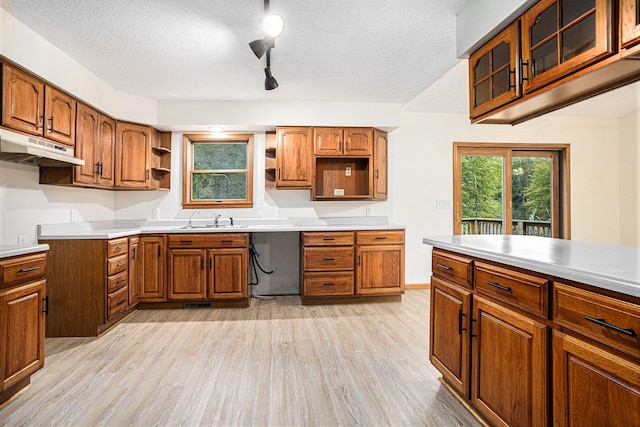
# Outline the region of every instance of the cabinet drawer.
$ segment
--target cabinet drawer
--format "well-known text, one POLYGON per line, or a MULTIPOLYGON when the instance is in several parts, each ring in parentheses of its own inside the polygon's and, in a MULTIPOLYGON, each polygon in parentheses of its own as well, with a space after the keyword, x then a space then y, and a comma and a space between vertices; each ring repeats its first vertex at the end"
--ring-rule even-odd
POLYGON ((559 283, 555 282, 553 286, 553 319, 556 324, 560 325, 634 356, 640 358, 640 305, 631 303, 559 283))
POLYGON ((124 271, 120 273, 107 278, 107 292, 110 293, 115 291, 119 289, 124 286, 128 285, 128 271, 124 271))
POLYGON ((248 247, 248 233, 203 233, 201 234, 173 234, 168 236, 168 242, 169 248, 213 248, 236 247, 248 247))
POLYGON ((349 296, 354 295, 354 274, 351 272, 340 272, 336 273, 305 273, 303 276, 303 295, 312 297, 331 296, 349 296))
POLYGON ((128 287, 126 286, 119 290, 112 293, 108 294, 107 299, 107 314, 108 316, 107 321, 114 317, 116 315, 127 310, 128 306, 128 287))
POLYGON ((478 294, 483 295, 510 305, 532 314, 546 318, 548 313, 548 280, 535 276, 487 264, 476 262, 474 274, 474 285, 478 294))
POLYGON ((126 271, 128 264, 128 257, 127 254, 112 258, 107 259, 107 275, 110 276, 120 272, 126 271))
POLYGON ((351 247, 338 247, 334 248, 303 248, 303 269, 307 271, 344 270, 353 270, 354 266, 354 249, 351 247))
POLYGON ((41 254, 17 257, 0 261, 0 285, 4 285, 15 284, 25 282, 44 276, 46 264, 46 254, 41 254))
POLYGON ((107 257, 109 258, 124 254, 127 254, 128 248, 128 238, 121 238, 107 241, 107 257))
POLYGON ((432 267, 433 275, 468 288, 472 288, 472 260, 470 259, 447 253, 434 249, 432 253, 432 267))
POLYGON ((349 245, 353 245, 355 240, 353 232, 302 232, 302 241, 304 246, 330 246, 349 245))
POLYGON ((360 231, 356 232, 356 240, 358 245, 381 244, 404 244, 404 230, 382 230, 378 231, 360 231))

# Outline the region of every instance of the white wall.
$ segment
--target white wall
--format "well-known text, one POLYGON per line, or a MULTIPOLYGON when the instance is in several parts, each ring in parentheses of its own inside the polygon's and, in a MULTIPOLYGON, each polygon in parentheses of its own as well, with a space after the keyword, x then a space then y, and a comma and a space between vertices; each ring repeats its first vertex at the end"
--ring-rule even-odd
POLYGON ((619 164, 620 188, 620 245, 640 246, 640 111, 624 116, 620 121, 620 160, 619 164))

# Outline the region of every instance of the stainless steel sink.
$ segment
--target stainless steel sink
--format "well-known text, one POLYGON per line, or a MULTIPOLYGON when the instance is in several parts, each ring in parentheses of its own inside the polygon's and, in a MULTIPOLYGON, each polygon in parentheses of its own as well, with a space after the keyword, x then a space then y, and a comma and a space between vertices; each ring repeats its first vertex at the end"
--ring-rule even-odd
POLYGON ((206 225, 197 225, 174 227, 174 229, 213 229, 217 228, 222 229, 228 229, 245 228, 249 226, 245 224, 243 225, 229 225, 231 224, 219 225, 210 224, 206 225))

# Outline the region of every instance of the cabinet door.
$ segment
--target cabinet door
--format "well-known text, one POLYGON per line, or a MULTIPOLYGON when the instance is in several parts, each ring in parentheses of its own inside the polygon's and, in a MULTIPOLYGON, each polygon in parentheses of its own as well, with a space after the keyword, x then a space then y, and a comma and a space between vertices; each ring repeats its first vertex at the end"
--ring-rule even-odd
POLYGON ((100 153, 98 143, 99 113, 93 109, 81 103, 77 107, 77 125, 76 134, 75 157, 79 158, 85 161, 85 166, 76 166, 74 169, 74 176, 75 182, 79 183, 92 184, 96 183, 99 166, 96 160, 96 153, 100 153))
POLYGON ((293 127, 289 128, 277 128, 277 143, 276 162, 277 166, 276 177, 276 187, 310 188, 312 180, 312 157, 313 149, 312 132, 311 128, 301 127, 293 127))
POLYGON ((149 302, 157 302, 166 301, 164 285, 164 268, 165 264, 164 255, 164 241, 162 237, 141 237, 139 244, 139 261, 140 301, 149 302))
POLYGON ((128 303, 129 307, 133 307, 138 303, 140 294, 139 259, 138 257, 139 253, 139 237, 129 238, 129 254, 128 277, 129 281, 128 286, 128 303))
POLYGON ((168 300, 197 300, 205 298, 205 251, 201 249, 174 249, 169 251, 168 278, 168 300))
POLYGON ((541 0, 522 16, 523 61, 525 65, 523 91, 528 93, 610 55, 614 52, 612 28, 612 0, 541 0))
POLYGON ((516 21, 483 46, 471 56, 469 61, 470 97, 470 116, 473 118, 499 107, 521 96, 520 69, 519 65, 520 57, 520 22, 516 21))
POLYGON ((6 64, 2 64, 3 73, 2 88, 2 125, 35 135, 43 136, 44 114, 44 104, 45 94, 44 83, 31 75, 15 68, 11 67, 6 64))
POLYGON ((74 147, 75 143, 75 138, 76 100, 72 97, 50 86, 46 86, 45 91, 45 112, 46 116, 44 136, 67 146, 74 147))
POLYGON ((342 155, 343 149, 343 128, 314 128, 314 155, 321 155, 338 156, 342 155))
POLYGON ((44 332, 45 328, 44 317, 45 279, 4 291, 0 295, 0 368, 1 380, 0 391, 3 391, 28 377, 44 365, 44 332))
POLYGON ((97 146, 96 159, 98 163, 97 183, 102 186, 113 187, 114 183, 114 147, 116 135, 116 126, 114 120, 104 115, 100 114, 99 119, 97 139, 97 146))
POLYGON ((388 196, 388 176, 387 172, 388 168, 388 158, 387 154, 388 146, 388 136, 386 132, 375 130, 374 133, 374 165, 373 176, 374 183, 373 200, 387 200, 388 196))
POLYGON ((247 298, 248 292, 248 252, 246 248, 235 248, 231 249, 214 249, 208 251, 209 274, 208 283, 208 297, 215 299, 232 299, 247 298))
POLYGON ((430 305, 430 361, 443 375, 445 379, 463 395, 468 399, 470 396, 470 378, 471 362, 469 329, 471 305, 471 295, 469 291, 453 285, 432 276, 431 282, 430 305))
POLYGON ((404 292, 404 246, 399 245, 369 246, 357 247, 356 295, 364 295, 397 294, 404 292))
POLYGON ((553 388, 554 392, 553 415, 554 426, 603 426, 616 427, 637 426, 639 422, 640 394, 640 365, 588 344, 582 340, 554 331, 553 338, 553 388))
POLYGON ((344 128, 344 155, 355 156, 369 156, 372 154, 373 136, 373 130, 370 128, 344 128))
POLYGON ((476 296, 473 300, 473 309, 471 325, 472 340, 472 356, 471 397, 472 403, 492 424, 500 426, 544 426, 548 424, 547 375, 547 327, 542 323, 514 312, 488 300, 476 296))
POLYGON ((116 122, 116 135, 115 186, 122 188, 149 188, 150 182, 150 136, 148 127, 129 123, 116 122))
POLYGON ((628 48, 640 42, 640 0, 621 0, 620 5, 620 15, 621 37, 621 46, 624 48, 628 48))

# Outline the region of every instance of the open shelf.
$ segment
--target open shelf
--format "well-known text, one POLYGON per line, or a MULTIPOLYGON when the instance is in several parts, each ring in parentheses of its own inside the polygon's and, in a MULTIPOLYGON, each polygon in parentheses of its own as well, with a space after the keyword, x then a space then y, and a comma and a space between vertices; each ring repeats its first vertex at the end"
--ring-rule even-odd
POLYGON ((363 158, 315 158, 315 168, 316 172, 315 177, 315 191, 314 200, 366 200, 371 199, 370 162, 370 157, 363 158))
POLYGON ((276 132, 266 132, 265 137, 265 188, 270 189, 275 189, 276 187, 276 141, 276 132))
POLYGON ((169 190, 171 181, 171 132, 159 132, 154 129, 153 133, 151 151, 152 151, 151 166, 151 188, 163 190, 169 190))
POLYGON ((165 147, 159 146, 156 146, 152 147, 152 149, 153 151, 159 154, 166 154, 171 153, 171 149, 165 147))

